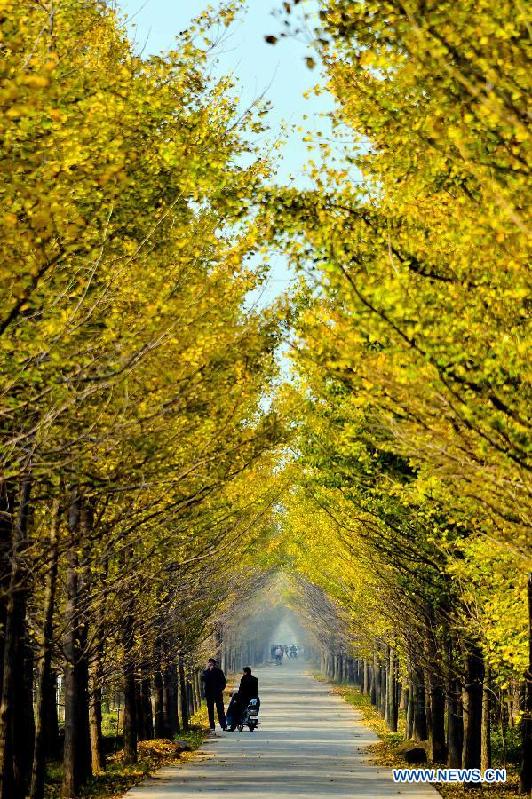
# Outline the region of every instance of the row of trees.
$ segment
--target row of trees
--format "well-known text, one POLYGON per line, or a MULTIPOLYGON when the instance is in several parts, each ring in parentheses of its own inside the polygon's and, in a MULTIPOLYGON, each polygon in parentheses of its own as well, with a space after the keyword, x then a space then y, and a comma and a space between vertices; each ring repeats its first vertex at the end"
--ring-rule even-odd
POLYGON ((63 755, 62 797, 76 797, 89 776, 105 768, 102 740, 102 704, 115 692, 123 697, 124 761, 136 760, 138 738, 174 734, 197 703, 196 667, 206 641, 214 647, 212 617, 232 592, 234 578, 269 514, 276 495, 270 476, 274 451, 283 434, 275 412, 264 409, 262 399, 277 371, 273 355, 279 333, 273 315, 243 310, 245 297, 261 277, 247 265, 260 240, 260 221, 247 212, 267 167, 251 154, 250 132, 260 124, 250 113, 242 115, 228 96, 228 83, 208 80, 203 26, 213 22, 206 16, 181 37, 180 48, 164 58, 141 59, 134 54, 122 27, 107 4, 94 0, 62 0, 51 3, 3 2, 0 14, 1 189, 0 348, 3 367, 0 388, 0 666, 0 796, 4 799, 43 797, 46 757, 63 755), (62 681, 64 740, 60 742, 56 698, 58 676, 62 681))
POLYGON ((300 421, 294 452, 300 473, 287 505, 285 540, 280 546, 286 565, 323 590, 343 618, 340 642, 326 642, 334 656, 362 658, 362 683, 375 695, 388 696, 390 726, 396 726, 399 681, 408 705, 409 732, 429 741, 433 760, 475 767, 488 760, 488 720, 522 724, 522 792, 532 789, 532 666, 529 659, 530 616, 527 601, 527 579, 530 571, 529 346, 526 198, 528 138, 526 128, 526 13, 507 4, 396 2, 323 2, 315 47, 337 107, 331 115, 336 142, 314 141, 322 156, 314 168, 316 187, 311 191, 285 190, 268 197, 274 230, 303 276, 294 307, 293 363, 296 380, 292 402, 300 421))
MULTIPOLYGON (((75 797, 90 774, 103 768, 102 703, 114 691, 124 700, 124 759, 134 761, 139 737, 175 733, 197 701, 196 668, 204 641, 217 648, 224 634, 231 667, 245 654, 230 618, 235 597, 250 598, 274 570, 292 571, 327 654, 326 668, 334 677, 359 679, 395 727, 400 700, 407 710, 408 734, 429 740, 433 760, 476 767, 488 757, 488 721, 498 715, 503 729, 522 719, 522 791, 531 788, 532 686, 528 649, 527 574, 530 570, 526 229, 525 22, 523 10, 475 3, 325 2, 315 40, 336 105, 332 127, 348 143, 341 167, 322 137, 314 191, 267 187, 269 166, 254 153, 251 136, 262 131, 260 114, 238 112, 227 82, 207 78, 208 13, 165 58, 137 58, 111 8, 98 0, 21 3, 6 1, 0 12, 1 193, 0 382, 0 631, 0 799, 43 796, 45 757, 60 749, 55 682, 64 675, 63 797, 75 797), (304 277, 292 304, 293 380, 273 403, 280 313, 243 310, 260 277, 249 265, 263 246, 284 247, 304 277), (276 406, 291 420, 292 459, 276 406)), ((230 6, 216 13, 222 27, 234 14, 230 6)))

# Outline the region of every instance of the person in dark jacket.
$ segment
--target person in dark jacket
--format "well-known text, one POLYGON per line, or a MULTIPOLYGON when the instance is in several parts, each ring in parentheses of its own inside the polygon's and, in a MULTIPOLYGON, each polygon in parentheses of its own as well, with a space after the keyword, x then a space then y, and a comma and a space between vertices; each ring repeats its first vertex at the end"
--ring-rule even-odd
POLYGON ((208 710, 209 724, 211 731, 215 731, 215 726, 214 707, 216 707, 220 727, 224 730, 226 729, 226 721, 223 697, 223 692, 226 687, 226 680, 224 672, 219 668, 215 659, 211 657, 208 661, 206 669, 202 673, 201 678, 208 710))
POLYGON ((251 699, 259 699, 258 686, 258 678, 252 675, 250 667, 243 667, 243 674, 238 691, 238 693, 245 705, 247 705, 251 699))

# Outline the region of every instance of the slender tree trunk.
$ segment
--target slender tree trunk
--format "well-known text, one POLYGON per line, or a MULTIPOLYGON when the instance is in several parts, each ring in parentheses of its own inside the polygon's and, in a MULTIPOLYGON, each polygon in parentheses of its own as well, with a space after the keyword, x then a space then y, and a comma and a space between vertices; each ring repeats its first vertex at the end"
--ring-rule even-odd
POLYGON ((170 737, 166 726, 164 694, 164 685, 162 672, 159 667, 154 676, 154 734, 156 739, 161 739, 170 737))
POLYGON ((43 799, 44 795, 45 764, 46 752, 46 741, 56 731, 49 728, 47 724, 50 705, 50 694, 54 688, 51 665, 52 661, 53 617, 55 601, 58 565, 58 543, 60 512, 60 504, 58 499, 53 502, 50 535, 50 552, 48 572, 45 577, 44 600, 44 610, 41 655, 36 684, 35 707, 35 737, 30 794, 31 799, 43 799))
POLYGON ((376 669, 374 668, 374 664, 375 658, 373 658, 373 662, 369 666, 370 678, 369 693, 371 704, 375 706, 376 704, 376 669))
POLYGON ((166 726, 168 737, 172 738, 180 730, 179 713, 179 692, 178 673, 175 663, 171 663, 165 670, 164 675, 165 707, 165 712, 166 726))
POLYGON ((196 669, 195 675, 196 685, 196 689, 198 700, 198 709, 201 708, 202 704, 202 696, 201 689, 200 672, 196 669))
POLYGON ((398 723, 397 687, 397 662, 394 651, 391 647, 389 647, 388 656, 388 669, 389 679, 387 682, 387 719, 389 727, 393 731, 397 731, 398 723))
POLYGON ((436 675, 429 675, 429 679, 431 696, 431 727, 429 741, 429 758, 435 763, 446 763, 447 759, 447 749, 445 731, 445 690, 439 679, 436 675))
POLYGON ((148 740, 153 739, 154 735, 153 717, 152 713, 151 694, 151 686, 149 676, 143 675, 140 686, 140 702, 139 702, 142 719, 142 735, 144 740, 148 740))
POLYGON ((79 795, 80 788, 91 775, 91 757, 89 715, 89 672, 86 652, 87 632, 86 614, 88 602, 88 584, 83 580, 84 565, 80 564, 78 554, 81 543, 80 529, 85 530, 89 520, 82 511, 81 497, 74 493, 69 508, 68 521, 70 540, 67 555, 66 594, 66 619, 63 651, 65 656, 65 730, 62 786, 61 787, 61 799, 71 799, 79 795))
POLYGON ((483 692, 484 666, 481 650, 477 645, 471 645, 467 654, 466 677, 465 693, 467 698, 467 708, 465 721, 463 767, 467 769, 480 769, 481 761, 482 696, 483 692))
POLYGON ((463 760, 463 748, 464 728, 462 698, 462 690, 459 681, 455 678, 451 678, 449 685, 447 708, 448 764, 449 768, 461 768, 463 760))
POLYGON ((381 663, 379 668, 380 674, 379 682, 380 686, 380 695, 378 708, 383 718, 385 717, 386 709, 387 676, 387 669, 385 664, 381 663))
POLYGON ((483 684, 482 703, 481 749, 481 770, 485 770, 491 767, 491 722, 490 718, 491 706, 489 683, 489 671, 486 667, 483 684))
POLYGON ((179 689, 180 699, 181 725, 183 730, 188 731, 189 727, 188 704, 185 675, 184 658, 180 652, 179 659, 179 689))
MULTIPOLYGON (((2 681, 2 693, 0 705, 0 799, 22 799, 25 794, 30 774, 26 772, 28 740, 23 730, 22 738, 15 738, 15 727, 19 728, 20 722, 27 718, 28 709, 25 707, 27 698, 24 681, 24 670, 26 638, 26 615, 27 593, 29 589, 28 578, 24 556, 28 541, 28 527, 31 486, 31 478, 28 474, 21 482, 16 519, 12 527, 11 550, 11 570, 5 614, 2 681)), ((29 751, 33 752, 33 741, 29 751)))
POLYGON ((123 637, 124 653, 123 676, 124 709, 123 722, 124 750, 124 764, 132 764, 137 762, 138 756, 137 745, 138 739, 136 705, 135 666, 131 653, 133 648, 133 617, 129 611, 124 620, 123 637))
POLYGON ((59 726, 58 705, 57 690, 58 692, 58 682, 57 673, 53 670, 50 671, 50 680, 45 693, 44 702, 44 727, 47 732, 44 743, 45 753, 45 760, 59 761, 61 754, 61 746, 59 726))
POLYGON ((412 682, 410 681, 405 692, 406 696, 406 721, 405 736, 407 740, 413 739, 414 721, 414 703, 412 682))
POLYGON ((362 693, 368 696, 369 690, 369 665, 368 661, 364 658, 363 665, 363 676, 362 693))
POLYGON ((521 723, 522 760, 520 774, 520 793, 527 795, 532 795, 532 574, 530 574, 528 580, 528 615, 529 637, 529 647, 528 666, 525 676, 525 680, 522 692, 523 700, 522 705, 523 715, 521 723))
POLYGON ((414 670, 413 685, 414 717, 413 722, 413 736, 415 740, 422 741, 427 740, 427 726, 425 696, 425 688, 423 671, 419 668, 414 670))
POLYGON ((91 762, 93 775, 105 772, 106 762, 102 730, 102 703, 103 669, 103 632, 101 627, 98 632, 98 639, 95 646, 95 654, 91 661, 89 669, 90 691, 89 717, 91 752, 91 762))
POLYGON ((374 692, 374 696, 372 696, 372 703, 378 708, 380 702, 382 686, 381 685, 381 676, 380 665, 378 661, 377 653, 374 653, 373 658, 373 670, 374 678, 373 682, 374 692))

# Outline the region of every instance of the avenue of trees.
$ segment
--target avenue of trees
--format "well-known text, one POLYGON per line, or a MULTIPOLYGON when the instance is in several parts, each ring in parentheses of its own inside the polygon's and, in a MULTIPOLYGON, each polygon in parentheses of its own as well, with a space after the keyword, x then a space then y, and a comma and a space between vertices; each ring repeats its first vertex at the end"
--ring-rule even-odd
MULTIPOLYGON (((47 760, 62 760, 62 798, 75 799, 91 775, 106 769, 101 714, 110 697, 121 696, 125 763, 135 763, 139 739, 175 736, 199 704, 198 669, 206 653, 220 653, 231 671, 265 649, 263 640, 234 613, 243 603, 263 612, 263 635, 276 626, 276 606, 255 599, 291 578, 285 595, 323 646, 323 669, 334 679, 357 682, 396 730, 400 706, 406 712, 406 736, 426 742, 432 761, 478 768, 490 761, 490 734, 520 730, 521 792, 532 791, 531 540, 530 527, 529 350, 525 8, 508 3, 324 0, 309 39, 308 66, 322 64, 323 89, 332 92, 334 145, 316 136, 312 191, 277 186, 260 144, 266 118, 259 104, 242 112, 229 79, 214 79, 208 62, 213 36, 231 22, 240 2, 203 15, 165 56, 138 57, 110 3, 99 0, 4 0, 0 4, 0 359, 0 799, 43 799, 47 760), (293 295, 263 310, 249 302, 271 248, 284 250, 301 279, 293 295), (278 347, 289 341, 290 378, 282 382, 278 347)), ((282 46, 288 46, 302 14, 299 1, 280 3, 285 17, 282 46)))
POLYGON ((63 680, 63 797, 75 797, 88 777, 104 768, 101 737, 102 701, 118 690, 123 695, 125 763, 136 760, 138 737, 173 735, 187 721, 186 684, 197 665, 197 648, 212 631, 211 616, 232 589, 230 563, 241 564, 272 505, 271 458, 283 435, 277 416, 260 405, 277 370, 273 356, 280 332, 273 313, 243 312, 243 300, 260 278, 246 264, 258 245, 261 221, 246 213, 259 183, 267 176, 261 160, 250 156, 249 139, 259 120, 238 111, 223 82, 210 82, 194 28, 181 38, 179 49, 165 57, 144 60, 134 55, 123 30, 105 3, 65 0, 59 3, 7 2, 1 8, 2 207, 0 333, 2 372, 0 391, 1 502, 0 511, 0 622, 1 628, 0 793, 1 799, 42 798, 45 759, 58 754, 57 679, 63 680))
POLYGON ((531 570, 529 419, 530 403, 527 208, 527 35, 525 10, 508 4, 396 2, 330 0, 323 8, 315 46, 336 104, 331 121, 346 151, 343 159, 317 136, 313 191, 282 190, 274 199, 274 224, 302 275, 302 286, 294 301, 292 350, 296 381, 288 390, 299 421, 293 446, 299 473, 285 507, 286 567, 319 588, 341 608, 342 635, 330 644, 329 672, 343 674, 345 656, 358 657, 364 689, 384 708, 391 727, 397 726, 398 682, 407 708, 409 738, 428 739, 433 761, 475 767, 488 764, 490 721, 503 731, 520 722, 522 733, 521 791, 532 790, 530 592, 527 577, 531 570))

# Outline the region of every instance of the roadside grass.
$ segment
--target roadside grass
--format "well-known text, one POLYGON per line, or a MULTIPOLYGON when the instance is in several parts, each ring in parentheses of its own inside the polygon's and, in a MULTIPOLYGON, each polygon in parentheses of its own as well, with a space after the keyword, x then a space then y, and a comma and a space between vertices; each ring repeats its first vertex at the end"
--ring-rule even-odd
MULTIPOLYGON (((207 708, 203 707, 190 719, 190 731, 177 733, 175 740, 159 739, 139 742, 139 758, 137 763, 127 766, 122 763, 122 750, 108 755, 106 772, 95 776, 84 787, 80 795, 84 799, 118 799, 128 790, 164 766, 179 764, 194 759, 195 753, 207 736, 208 732, 207 708), (180 751, 179 746, 176 742, 185 742, 192 751, 180 751)), ((50 763, 47 768, 46 791, 46 799, 59 799, 62 776, 62 765, 58 763, 50 763)), ((114 738, 106 738, 108 751, 113 748, 114 738)))
MULTIPOLYGON (((391 732, 380 714, 371 703, 369 697, 361 693, 359 689, 351 685, 331 683, 321 675, 313 675, 316 679, 329 685, 333 693, 339 695, 349 704, 357 709, 366 725, 376 733, 380 739, 378 743, 367 748, 371 762, 382 767, 397 768, 408 768, 413 769, 431 767, 430 762, 421 766, 408 765, 398 750, 405 742, 405 718, 400 715, 398 732, 391 732)), ((520 795, 518 791, 518 775, 515 768, 510 763, 507 767, 507 782, 501 785, 490 785, 484 784, 476 788, 466 788, 462 785, 436 783, 434 786, 445 799, 474 799, 474 797, 486 797, 486 799, 519 799, 520 795)), ((502 767, 502 764, 495 762, 494 767, 502 767)), ((403 786, 406 792, 407 786, 403 786)))

